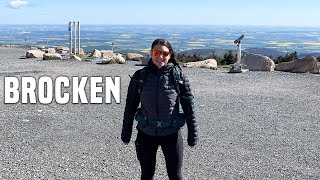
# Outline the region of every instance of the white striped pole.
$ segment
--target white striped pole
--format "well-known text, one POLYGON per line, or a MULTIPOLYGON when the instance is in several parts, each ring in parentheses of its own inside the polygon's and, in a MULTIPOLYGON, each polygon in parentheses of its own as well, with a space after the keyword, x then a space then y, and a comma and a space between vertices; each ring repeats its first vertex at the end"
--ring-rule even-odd
POLYGON ((74 33, 74 55, 78 54, 77 53, 76 48, 77 45, 76 44, 76 23, 77 22, 73 21, 74 33))
POLYGON ((80 56, 80 23, 78 20, 78 53, 80 56))
POLYGON ((68 28, 70 37, 69 38, 70 47, 68 48, 70 48, 69 53, 70 56, 72 53, 72 47, 73 49, 72 42, 72 23, 70 20, 69 25, 69 27, 68 28))

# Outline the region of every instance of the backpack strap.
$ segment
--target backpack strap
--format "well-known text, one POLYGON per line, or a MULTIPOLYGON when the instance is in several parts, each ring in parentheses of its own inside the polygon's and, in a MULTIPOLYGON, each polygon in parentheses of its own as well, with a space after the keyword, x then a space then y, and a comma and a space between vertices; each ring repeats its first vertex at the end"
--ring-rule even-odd
POLYGON ((148 72, 147 67, 147 66, 143 68, 140 73, 139 86, 138 93, 140 94, 142 90, 144 84, 146 80, 148 72))
POLYGON ((183 83, 182 79, 181 75, 182 76, 180 67, 177 65, 175 65, 173 69, 173 75, 175 83, 176 90, 179 96, 180 96, 180 85, 184 84, 183 83))
POLYGON ((145 67, 140 71, 140 75, 139 80, 136 79, 129 75, 129 76, 135 83, 139 83, 138 92, 140 94, 142 90, 144 84, 147 77, 148 72, 147 67, 145 67))

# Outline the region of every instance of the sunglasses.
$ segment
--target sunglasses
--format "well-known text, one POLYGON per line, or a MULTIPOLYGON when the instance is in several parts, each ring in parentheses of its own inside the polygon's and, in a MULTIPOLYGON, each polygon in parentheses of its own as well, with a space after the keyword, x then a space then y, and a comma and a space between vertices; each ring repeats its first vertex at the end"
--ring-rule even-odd
POLYGON ((163 55, 161 56, 165 57, 169 56, 170 53, 166 51, 161 51, 153 50, 152 53, 154 56, 158 56, 163 55))

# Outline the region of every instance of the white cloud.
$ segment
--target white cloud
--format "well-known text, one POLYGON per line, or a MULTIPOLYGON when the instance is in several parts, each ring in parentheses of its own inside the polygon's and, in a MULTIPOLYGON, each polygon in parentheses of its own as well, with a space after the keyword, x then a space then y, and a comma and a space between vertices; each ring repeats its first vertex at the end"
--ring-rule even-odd
POLYGON ((24 6, 28 6, 30 3, 28 1, 22 0, 11 0, 8 5, 10 8, 17 9, 24 6))

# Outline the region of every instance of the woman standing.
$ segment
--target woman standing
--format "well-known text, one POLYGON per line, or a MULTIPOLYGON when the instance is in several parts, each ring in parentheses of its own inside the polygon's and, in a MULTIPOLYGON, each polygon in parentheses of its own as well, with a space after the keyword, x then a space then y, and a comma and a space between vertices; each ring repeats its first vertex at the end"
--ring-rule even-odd
POLYGON ((197 141, 196 124, 193 105, 193 96, 190 89, 190 85, 188 79, 182 72, 175 59, 172 47, 168 41, 164 39, 157 39, 152 43, 151 50, 151 58, 146 67, 135 72, 130 82, 126 101, 121 138, 124 144, 129 144, 131 137, 134 117, 138 122, 137 128, 138 130, 137 138, 135 142, 137 155, 139 161, 141 166, 141 179, 153 179, 155 170, 157 149, 160 145, 165 157, 166 166, 169 179, 182 179, 181 171, 183 155, 183 143, 180 129, 186 121, 188 129, 188 146, 195 146, 197 141), (179 103, 183 110, 183 114, 179 113, 179 103))

